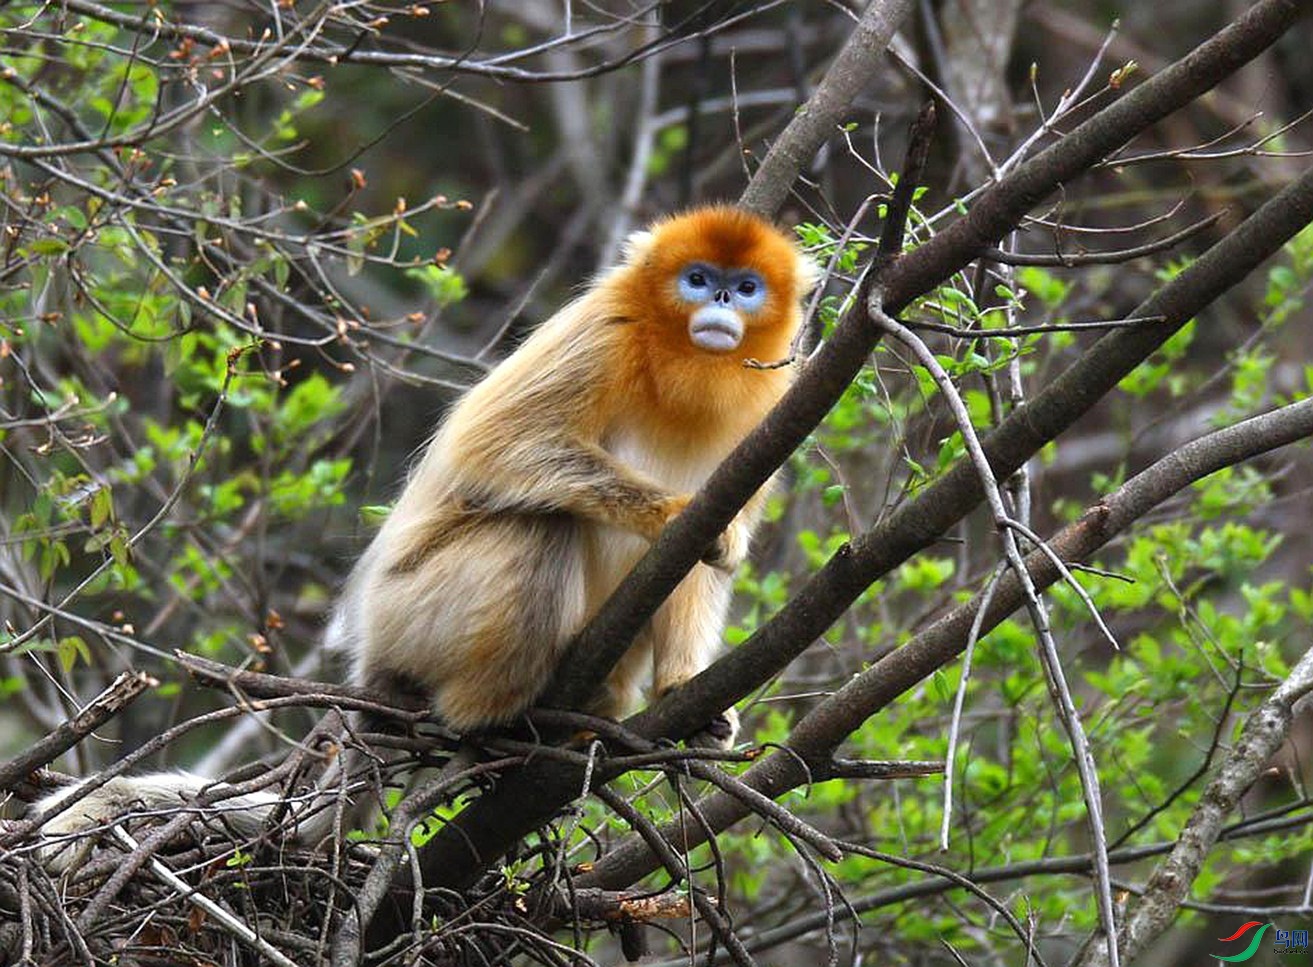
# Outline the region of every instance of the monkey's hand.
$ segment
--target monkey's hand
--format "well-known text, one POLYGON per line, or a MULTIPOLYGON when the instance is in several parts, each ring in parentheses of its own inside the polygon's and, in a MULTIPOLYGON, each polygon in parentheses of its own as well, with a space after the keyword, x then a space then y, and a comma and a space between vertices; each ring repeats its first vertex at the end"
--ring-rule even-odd
POLYGON ((728 573, 734 572, 747 556, 750 547, 751 531, 736 519, 729 526, 703 554, 702 561, 710 566, 728 573))
POLYGON ((686 508, 692 499, 692 494, 682 494, 664 498, 657 503, 657 510, 653 522, 655 526, 645 535, 649 541, 655 541, 665 527, 686 508))
MULTIPOLYGON (((729 525, 704 552, 701 558, 702 562, 718 570, 731 574, 746 559, 750 546, 752 532, 750 527, 742 522, 742 514, 733 520, 729 525)), ((662 502, 662 527, 685 509, 692 499, 691 493, 668 498, 662 502)), ((655 541, 660 530, 648 538, 655 541)))
POLYGON ((739 715, 732 706, 715 717, 698 732, 685 741, 688 747, 709 748, 724 751, 733 748, 739 729, 739 715))

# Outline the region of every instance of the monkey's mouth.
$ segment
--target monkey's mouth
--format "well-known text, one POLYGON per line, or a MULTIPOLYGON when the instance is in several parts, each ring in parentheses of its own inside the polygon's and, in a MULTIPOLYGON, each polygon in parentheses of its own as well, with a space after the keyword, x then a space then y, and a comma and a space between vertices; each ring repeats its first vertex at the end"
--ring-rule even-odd
POLYGON ((690 339, 694 345, 707 351, 721 353, 729 352, 738 347, 742 339, 744 328, 742 322, 736 313, 729 309, 717 306, 706 306, 694 313, 689 324, 690 339))

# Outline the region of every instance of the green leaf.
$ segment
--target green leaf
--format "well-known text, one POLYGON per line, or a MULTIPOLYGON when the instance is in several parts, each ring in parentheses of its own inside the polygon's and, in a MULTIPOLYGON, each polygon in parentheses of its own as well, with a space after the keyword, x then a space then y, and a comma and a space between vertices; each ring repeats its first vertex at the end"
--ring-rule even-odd
POLYGON ((37 255, 48 256, 60 255, 71 250, 70 244, 61 239, 50 237, 34 240, 28 247, 30 252, 37 255))
POLYGON ((89 667, 92 663, 91 651, 86 642, 79 636, 74 635, 60 639, 56 649, 57 658, 63 671, 67 673, 73 668, 79 658, 89 667))
POLYGON ((99 529, 112 517, 113 505, 111 490, 108 486, 101 486, 92 497, 90 508, 90 522, 93 528, 99 529))
POLYGON ((404 275, 422 283, 435 303, 441 308, 463 301, 469 293, 464 278, 447 266, 431 264, 407 269, 404 275))
POLYGON ((109 551, 116 564, 122 567, 128 567, 130 563, 130 548, 127 536, 125 532, 118 530, 108 544, 109 551))
POLYGON ((358 511, 359 516, 363 523, 376 526, 380 525, 385 521, 392 511, 391 505, 361 505, 358 511))

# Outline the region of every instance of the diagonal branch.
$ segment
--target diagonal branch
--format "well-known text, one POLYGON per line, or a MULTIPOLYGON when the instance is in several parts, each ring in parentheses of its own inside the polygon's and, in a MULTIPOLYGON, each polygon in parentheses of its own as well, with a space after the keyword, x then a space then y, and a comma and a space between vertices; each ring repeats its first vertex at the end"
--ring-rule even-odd
POLYGON ((0 765, 0 790, 9 790, 24 780, 34 771, 47 765, 123 710, 147 690, 158 685, 158 681, 143 672, 123 672, 104 691, 89 702, 85 708, 28 749, 0 765))

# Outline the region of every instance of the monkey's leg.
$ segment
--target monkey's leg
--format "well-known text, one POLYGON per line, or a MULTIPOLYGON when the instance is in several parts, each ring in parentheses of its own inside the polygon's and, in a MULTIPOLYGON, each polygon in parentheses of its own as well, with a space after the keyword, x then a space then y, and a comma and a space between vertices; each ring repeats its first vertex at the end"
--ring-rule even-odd
POLYGON ((510 722, 530 705, 550 679, 570 629, 578 627, 583 615, 583 573, 578 525, 566 515, 506 514, 478 518, 430 549, 423 561, 405 560, 406 566, 377 575, 366 598, 370 607, 369 633, 361 669, 366 677, 380 670, 411 677, 430 688, 437 713, 457 731, 510 722))
MULTIPOLYGON (((709 665, 719 650, 731 587, 729 575, 705 565, 697 565, 683 580, 652 620, 653 662, 653 691, 657 697, 688 680, 709 665)), ((723 748, 732 747, 738 730, 737 712, 731 707, 709 722, 689 740, 689 744, 723 748)))
POLYGON ((641 703, 644 686, 649 676, 652 660, 651 632, 644 628, 613 669, 595 699, 588 705, 590 714, 619 719, 636 710, 641 703))

